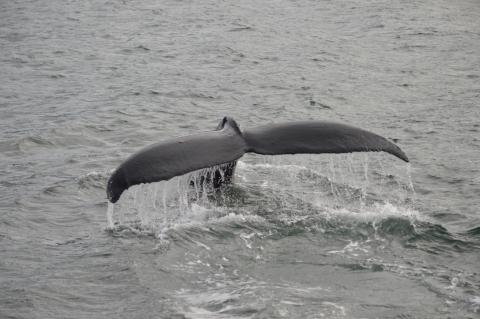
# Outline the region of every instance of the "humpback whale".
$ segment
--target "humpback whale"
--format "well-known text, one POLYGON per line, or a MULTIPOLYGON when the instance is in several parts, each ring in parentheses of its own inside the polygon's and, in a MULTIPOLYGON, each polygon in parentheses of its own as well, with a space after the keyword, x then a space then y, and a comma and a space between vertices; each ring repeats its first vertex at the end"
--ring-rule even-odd
POLYGON ((107 182, 107 196, 109 201, 113 203, 117 202, 123 192, 131 186, 143 183, 150 183, 165 180, 200 169, 223 165, 223 172, 221 177, 217 170, 209 179, 216 189, 224 183, 230 182, 235 170, 236 161, 246 153, 250 152, 267 155, 368 152, 376 152, 381 151, 389 153, 408 163, 409 160, 405 153, 394 143, 381 136, 365 130, 344 124, 330 122, 314 121, 291 122, 265 125, 242 131, 234 119, 225 116, 215 130, 187 136, 179 137, 157 143, 142 149, 125 160, 113 173, 107 182))

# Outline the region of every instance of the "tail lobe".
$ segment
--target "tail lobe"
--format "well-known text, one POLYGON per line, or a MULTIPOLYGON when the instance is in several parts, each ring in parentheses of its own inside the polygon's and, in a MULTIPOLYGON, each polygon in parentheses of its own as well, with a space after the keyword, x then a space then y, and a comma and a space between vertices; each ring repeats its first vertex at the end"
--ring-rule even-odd
POLYGON ((313 121, 305 122, 293 122, 274 125, 263 126, 244 131, 243 135, 247 145, 247 151, 265 155, 296 154, 302 153, 307 154, 334 153, 341 153, 381 151, 387 152, 407 162, 409 161, 407 156, 398 146, 381 136, 365 130, 343 124, 327 122, 313 121))

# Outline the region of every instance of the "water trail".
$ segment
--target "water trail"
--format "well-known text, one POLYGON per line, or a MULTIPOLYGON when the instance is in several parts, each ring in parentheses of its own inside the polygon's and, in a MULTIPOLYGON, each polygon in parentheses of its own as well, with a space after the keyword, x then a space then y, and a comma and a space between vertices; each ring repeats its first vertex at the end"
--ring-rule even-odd
POLYGON ((406 172, 408 179, 408 185, 410 192, 411 190, 412 195, 411 197, 412 205, 415 205, 416 199, 416 194, 413 183, 411 173, 412 170, 411 165, 410 163, 407 163, 406 168, 406 172))
POLYGON ((214 206, 210 199, 213 195, 222 197, 222 190, 215 190, 210 182, 217 173, 225 181, 225 171, 229 166, 225 164, 210 168, 203 169, 165 181, 149 184, 134 185, 122 194, 122 198, 115 205, 108 203, 107 214, 107 228, 113 228, 117 225, 128 226, 159 233, 180 223, 186 223, 207 216, 214 206))
MULTIPOLYGON (((246 196, 252 198, 245 207, 236 204, 234 212, 251 211, 261 213, 286 214, 287 218, 305 218, 306 214, 317 214, 321 212, 331 216, 350 214, 357 214, 368 216, 375 214, 386 215, 395 214, 410 216, 412 211, 411 200, 413 188, 409 167, 405 170, 405 166, 392 165, 392 159, 363 154, 349 155, 316 156, 312 155, 298 156, 276 156, 257 158, 248 156, 238 163, 236 185, 246 190, 246 196)), ((134 186, 125 192, 113 212, 113 206, 109 205, 107 217, 109 227, 116 225, 133 225, 138 228, 159 233, 176 225, 194 222, 203 222, 211 218, 224 216, 220 211, 226 212, 226 194, 214 189, 210 181, 216 173, 224 180, 227 164, 215 167, 203 169, 162 182, 134 186)))
POLYGON ((114 225, 113 220, 114 208, 114 204, 110 202, 108 202, 106 217, 107 217, 107 229, 113 229, 114 225))
POLYGON ((368 174, 369 164, 369 159, 368 154, 363 154, 363 169, 364 183, 362 187, 361 207, 362 209, 365 203, 365 200, 367 196, 367 190, 370 183, 369 182, 368 174))
POLYGON ((411 202, 413 190, 411 178, 403 163, 400 165, 387 155, 377 154, 342 154, 338 155, 316 155, 276 156, 274 160, 268 161, 268 157, 264 158, 262 164, 246 161, 239 162, 239 175, 249 180, 257 180, 263 176, 267 176, 269 183, 262 183, 260 179, 257 184, 274 191, 281 199, 282 205, 291 206, 291 197, 293 196, 303 201, 312 203, 325 209, 345 209, 355 212, 361 213, 376 203, 384 204, 388 203, 402 207, 411 202))

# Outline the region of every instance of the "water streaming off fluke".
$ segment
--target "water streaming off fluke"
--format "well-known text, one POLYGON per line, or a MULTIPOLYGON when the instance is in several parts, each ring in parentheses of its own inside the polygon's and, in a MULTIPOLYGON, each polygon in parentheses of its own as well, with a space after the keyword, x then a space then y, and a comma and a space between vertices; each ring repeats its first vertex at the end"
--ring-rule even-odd
POLYGON ((372 216, 387 209, 391 214, 411 215, 414 193, 407 163, 396 166, 385 166, 391 158, 376 154, 370 157, 364 153, 354 155, 328 155, 323 157, 307 155, 259 157, 255 156, 247 156, 245 160, 239 161, 234 182, 219 189, 215 189, 207 182, 216 171, 223 172, 226 166, 220 166, 201 170, 165 181, 134 186, 125 192, 124 197, 115 206, 115 214, 113 214, 113 206, 109 203, 107 215, 108 227, 122 226, 135 227, 156 233, 160 233, 179 225, 211 221, 231 213, 238 214, 264 214, 270 210, 272 217, 277 212, 277 218, 288 215, 292 218, 318 214, 325 216, 345 216, 346 211, 350 215, 372 216), (389 205, 396 208, 389 209, 389 205))

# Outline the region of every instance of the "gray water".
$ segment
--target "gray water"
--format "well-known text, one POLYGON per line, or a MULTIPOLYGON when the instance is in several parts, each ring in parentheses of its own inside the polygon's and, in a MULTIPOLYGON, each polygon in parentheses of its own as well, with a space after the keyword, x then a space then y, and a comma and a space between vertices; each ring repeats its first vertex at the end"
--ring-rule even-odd
POLYGON ((478 318, 480 313, 480 2, 473 0, 321 1, 104 1, 14 0, 0 2, 0 318, 478 318), (133 187, 107 215, 106 181, 114 168, 137 149, 165 138, 213 129, 224 114, 234 117, 243 128, 267 123, 308 119, 338 121, 358 126, 396 140, 411 159, 411 166, 387 154, 246 156, 239 162, 234 185, 214 197, 187 187, 191 175, 160 183, 133 187))

